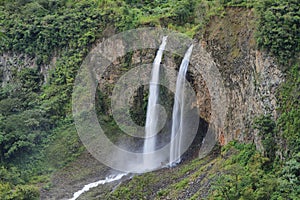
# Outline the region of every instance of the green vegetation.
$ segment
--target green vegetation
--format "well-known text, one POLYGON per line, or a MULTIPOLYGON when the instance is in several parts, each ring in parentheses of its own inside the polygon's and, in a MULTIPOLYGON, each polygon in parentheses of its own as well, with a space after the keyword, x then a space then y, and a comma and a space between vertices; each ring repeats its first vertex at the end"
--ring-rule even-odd
POLYGON ((280 63, 289 65, 290 61, 298 57, 300 49, 300 15, 299 0, 290 0, 286 1, 282 0, 264 0, 261 4, 257 4, 257 11, 259 16, 259 20, 257 36, 257 42, 259 46, 269 51, 278 58, 280 63))
MULTIPOLYGON (((241 7, 255 10, 257 20, 256 37, 258 47, 276 57, 279 63, 286 71, 286 82, 282 84, 277 94, 279 101, 279 116, 276 120, 270 115, 261 116, 257 118, 254 125, 262 139, 263 153, 258 153, 252 144, 239 144, 234 142, 223 148, 220 156, 214 160, 196 160, 180 167, 173 176, 164 178, 175 182, 157 191, 157 198, 169 197, 174 198, 187 188, 205 172, 206 176, 199 181, 200 185, 211 179, 213 187, 210 193, 210 199, 297 199, 300 195, 300 129, 300 67, 299 62, 300 40, 300 13, 298 0, 223 0, 219 1, 205 0, 181 1, 161 0, 152 1, 132 0, 118 1, 108 0, 1 0, 0 5, 0 50, 2 55, 6 54, 12 56, 14 52, 22 56, 16 63, 7 63, 11 68, 8 82, 2 78, 5 72, 1 65, 0 71, 2 87, 0 89, 0 199, 39 199, 39 187, 50 187, 48 182, 51 174, 77 158, 84 149, 77 135, 71 115, 71 97, 74 79, 82 61, 94 44, 103 38, 128 29, 146 26, 163 27, 179 31, 191 36, 203 34, 207 25, 215 16, 226 17, 226 9, 241 7), (40 68, 55 66, 50 72, 46 83, 40 68), (34 60, 34 64, 29 69, 23 58, 28 56, 34 60)), ((161 178, 150 173, 144 176, 137 176, 125 186, 118 187, 109 197, 130 199, 136 197, 143 200, 155 190, 147 189, 161 178)), ((98 91, 97 97, 102 105, 97 106, 98 113, 103 113, 98 120, 104 122, 112 140, 116 140, 120 131, 110 116, 106 116, 109 112, 107 95, 98 91)), ((147 96, 143 96, 144 102, 141 110, 132 110, 132 114, 142 126, 147 96)), ((122 70, 129 70, 131 54, 127 58, 122 70)), ((191 199, 197 199, 201 193, 200 189, 191 199)))
POLYGON ((275 122, 272 120, 272 116, 270 115, 263 116, 265 115, 256 118, 255 123, 255 128, 258 129, 260 137, 262 138, 262 142, 265 154, 269 159, 274 160, 276 156, 275 154, 278 147, 276 144, 275 126, 276 126, 275 122))
MULTIPOLYGON (((0 178, 1 190, 1 199, 22 199, 34 199, 38 197, 38 191, 34 185, 43 183, 49 179, 43 175, 48 175, 77 157, 83 149, 76 132, 72 119, 68 119, 71 114, 71 96, 74 78, 79 67, 84 57, 97 39, 102 37, 103 30, 108 26, 112 26, 114 31, 120 31, 131 26, 131 17, 125 14, 127 6, 120 2, 72 1, 46 1, 42 0, 30 1, 18 0, 14 1, 0 1, 1 45, 0 49, 1 53, 8 52, 13 52, 35 58, 35 68, 24 68, 25 64, 21 58, 18 62, 18 68, 12 68, 9 81, 4 83, 0 90, 0 165, 10 174, 17 174, 20 181, 14 181, 10 178, 0 178), (51 64, 53 57, 57 57, 54 69, 50 72, 49 81, 45 84, 39 67, 51 64)), ((1 67, 1 83, 4 71, 1 67)))
POLYGON ((263 150, 262 154, 256 151, 254 146, 250 144, 244 145, 234 142, 228 145, 223 148, 222 154, 225 155, 233 148, 239 150, 237 155, 231 157, 220 167, 226 171, 215 180, 212 188, 211 199, 298 199, 300 195, 299 172, 300 167, 299 150, 300 146, 299 135, 300 120, 299 98, 300 85, 299 78, 299 65, 296 65, 289 69, 286 82, 282 84, 278 94, 280 101, 280 105, 278 109, 281 114, 277 120, 272 119, 271 115, 267 115, 256 118, 254 127, 258 130, 262 140, 263 150))
POLYGON ((267 199, 271 199, 272 194, 276 189, 278 183, 272 171, 265 171, 265 165, 267 165, 269 159, 263 156, 255 150, 255 147, 251 144, 245 145, 233 142, 223 149, 221 154, 225 155, 233 151, 234 153, 221 165, 222 173, 215 177, 215 180, 211 189, 212 191, 210 199, 267 199))
POLYGON ((273 168, 269 167, 271 163, 269 158, 264 156, 261 152, 257 151, 254 144, 242 144, 236 141, 232 141, 227 145, 221 148, 221 153, 217 147, 208 157, 201 160, 196 159, 191 162, 185 163, 171 170, 162 170, 136 176, 129 180, 124 182, 111 193, 106 196, 107 199, 174 199, 180 197, 190 199, 226 199, 230 200, 239 199, 296 199, 299 195, 299 172, 300 166, 299 153, 281 167, 275 164, 273 168), (186 190, 194 193, 188 198, 186 190), (211 186, 208 192, 207 184, 211 186), (218 152, 217 158, 213 155, 218 152), (158 184, 161 188, 156 188, 158 184), (196 188, 193 187, 196 182, 196 188))
POLYGON ((0 195, 1 199, 6 200, 36 200, 40 199, 39 192, 38 188, 33 186, 25 185, 26 186, 20 185, 16 186, 18 187, 12 188, 8 185, 10 184, 0 184, 0 195))
POLYGON ((273 168, 269 168, 270 162, 269 158, 265 157, 255 150, 254 146, 250 144, 246 145, 232 142, 222 150, 222 155, 225 155, 234 150, 234 155, 230 157, 221 165, 221 170, 224 170, 215 180, 211 189, 210 199, 278 199, 297 199, 300 193, 299 178, 299 153, 292 159, 284 164, 282 169, 274 163, 273 168))
MULTIPOLYGON (((211 155, 203 159, 196 159, 189 162, 185 163, 178 167, 171 169, 165 169, 144 174, 136 176, 129 180, 124 182, 111 193, 104 197, 107 199, 167 199, 165 198, 175 199, 182 195, 185 190, 190 187, 190 183, 191 183, 197 180, 202 173, 205 177, 199 184, 205 183, 209 179, 205 179, 214 171, 208 171, 211 165, 215 164, 216 160, 215 155, 211 155)), ((214 151, 218 151, 217 147, 214 151)))
POLYGON ((284 149, 288 156, 291 156, 296 153, 300 151, 300 133, 299 129, 300 125, 300 104, 299 100, 300 94, 299 95, 300 87, 300 64, 298 63, 291 68, 287 74, 286 81, 281 87, 279 94, 280 110, 281 114, 277 122, 277 128, 280 135, 285 141, 284 144, 287 144, 284 146, 283 144, 281 147, 282 151, 284 149))

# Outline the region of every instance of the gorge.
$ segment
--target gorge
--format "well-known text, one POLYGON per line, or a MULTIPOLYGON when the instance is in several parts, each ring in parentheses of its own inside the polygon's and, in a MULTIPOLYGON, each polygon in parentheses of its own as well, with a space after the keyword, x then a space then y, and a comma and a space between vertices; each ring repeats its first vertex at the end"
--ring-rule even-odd
MULTIPOLYGON (((299 62, 300 13, 298 0, 280 1, 236 0, 212 1, 203 0, 157 1, 87 0, 83 1, 65 0, 46 1, 42 0, 2 0, 0 4, 0 52, 0 199, 86 199, 298 199, 300 192, 299 184, 300 156, 299 62), (72 96, 74 91, 82 95, 79 104, 94 111, 96 122, 100 125, 108 140, 98 144, 93 150, 100 155, 108 143, 115 144, 122 153, 130 152, 131 158, 112 152, 112 156, 105 157, 113 164, 120 160, 118 167, 129 169, 128 163, 134 163, 137 169, 143 168, 144 172, 125 175, 106 166, 90 150, 76 128, 76 120, 73 115, 72 96), (74 90, 76 76, 89 53, 100 44, 105 44, 106 56, 91 58, 96 61, 103 60, 108 66, 104 72, 95 70, 88 71, 88 79, 82 79, 82 87, 74 90), (94 96, 90 98, 85 86, 97 79, 94 96), (185 77, 185 95, 176 85, 181 77, 185 77), (120 105, 123 101, 129 106, 113 110, 111 105, 120 105), (112 98, 118 87, 124 92, 112 98), (156 156, 144 159, 143 152, 156 156), (182 112, 181 105, 186 105, 188 112, 182 112), (138 32, 150 27, 153 31, 138 32), (156 149, 160 154, 150 154, 156 149), (127 30, 136 30, 137 35, 127 30), (179 137, 183 131, 186 137, 179 137), (88 98, 95 102, 91 105, 88 98), (183 148, 179 143, 186 144, 183 148)), ((91 144, 99 139, 96 134, 89 134, 96 126, 82 126, 81 130, 91 144)), ((89 117, 89 112, 79 113, 83 120, 89 117)))

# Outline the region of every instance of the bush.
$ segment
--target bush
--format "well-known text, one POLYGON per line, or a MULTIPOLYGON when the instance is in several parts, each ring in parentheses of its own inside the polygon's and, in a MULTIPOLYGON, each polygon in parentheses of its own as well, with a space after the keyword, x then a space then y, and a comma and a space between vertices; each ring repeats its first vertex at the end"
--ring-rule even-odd
POLYGON ((259 16, 259 21, 257 29, 257 40, 258 46, 269 51, 278 58, 278 61, 282 64, 288 64, 290 60, 298 56, 299 56, 300 46, 300 15, 299 0, 287 0, 289 1, 281 0, 276 1, 272 0, 264 0, 260 3, 258 3, 256 9, 259 16))
POLYGON ((220 171, 212 183, 211 192, 209 199, 223 199, 232 200, 245 199, 249 200, 256 199, 270 199, 272 194, 277 190, 279 183, 276 176, 272 172, 268 172, 264 170, 264 166, 269 159, 263 156, 250 144, 231 143, 224 147, 225 152, 232 151, 236 153, 227 159, 220 167, 220 171))
POLYGON ((35 187, 30 185, 17 185, 15 189, 12 194, 8 199, 19 200, 36 200, 40 199, 39 191, 38 188, 35 187))
POLYGON ((276 142, 276 134, 275 130, 276 126, 275 121, 273 120, 271 115, 263 115, 255 119, 254 123, 255 123, 254 127, 259 131, 259 136, 261 136, 262 143, 264 148, 264 152, 266 156, 272 160, 274 160, 277 147, 276 142))
POLYGON ((290 69, 286 78, 286 82, 282 84, 279 94, 279 112, 281 113, 277 123, 277 129, 281 136, 282 140, 284 140, 283 144, 281 147, 281 149, 286 151, 288 157, 289 157, 296 153, 300 151, 300 129, 299 131, 300 123, 300 101, 299 103, 300 95, 299 93, 300 89, 300 70, 299 65, 295 65, 290 69))

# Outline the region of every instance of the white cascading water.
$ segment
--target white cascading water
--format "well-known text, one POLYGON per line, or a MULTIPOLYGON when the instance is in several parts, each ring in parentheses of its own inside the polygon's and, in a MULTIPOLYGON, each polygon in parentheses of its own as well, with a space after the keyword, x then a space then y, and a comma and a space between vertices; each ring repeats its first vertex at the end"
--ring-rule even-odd
POLYGON ((185 54, 180 66, 180 67, 176 83, 176 89, 175 93, 173 109, 172 118, 172 127, 171 138, 170 155, 169 166, 173 166, 179 163, 180 161, 181 151, 180 146, 181 148, 181 141, 184 132, 183 127, 184 120, 183 116, 184 104, 184 90, 185 78, 187 70, 189 64, 189 60, 192 52, 193 46, 194 45, 191 45, 185 54))
POLYGON ((145 135, 144 148, 143 146, 144 159, 143 163, 145 167, 150 169, 150 168, 154 167, 155 163, 154 158, 150 157, 152 156, 147 156, 147 153, 155 152, 156 138, 159 117, 158 108, 156 105, 158 104, 159 88, 159 79, 160 65, 164 49, 165 49, 167 38, 167 36, 164 36, 154 61, 151 76, 149 91, 148 103, 146 117, 145 135))
POLYGON ((118 174, 114 176, 114 175, 109 176, 102 180, 100 180, 96 182, 90 183, 86 185, 80 190, 74 193, 72 198, 68 200, 75 200, 82 194, 88 191, 92 188, 97 187, 99 185, 101 185, 115 181, 120 180, 122 177, 128 175, 125 173, 121 173, 123 174, 118 174))

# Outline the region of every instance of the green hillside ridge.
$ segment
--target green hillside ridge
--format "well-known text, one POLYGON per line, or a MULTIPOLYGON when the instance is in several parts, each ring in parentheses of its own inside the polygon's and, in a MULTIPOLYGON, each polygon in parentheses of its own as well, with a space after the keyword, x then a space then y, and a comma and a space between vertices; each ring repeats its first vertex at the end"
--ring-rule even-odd
MULTIPOLYGON (((285 78, 285 82, 281 84, 276 94, 278 100, 277 117, 268 114, 258 117, 253 125, 262 140, 263 151, 256 149, 254 144, 242 143, 235 141, 221 147, 217 145, 212 153, 203 159, 193 158, 172 169, 165 169, 135 176, 131 180, 126 180, 117 187, 109 187, 99 195, 101 188, 95 188, 81 197, 83 199, 237 199, 297 199, 300 195, 300 62, 300 9, 298 0, 211 0, 176 1, 166 0, 147 1, 95 0, 2 0, 0 4, 0 49, 2 56, 10 57, 9 81, 4 79, 5 69, 2 60, 0 66, 0 80, 2 85, 0 92, 0 199, 6 200, 11 199, 29 200, 40 199, 42 193, 55 189, 55 181, 70 183, 83 180, 100 170, 106 173, 107 169, 91 159, 78 137, 72 117, 71 100, 74 80, 82 61, 95 44, 103 39, 126 30, 142 27, 153 27, 166 28, 180 32, 197 39, 203 39, 203 34, 210 33, 215 20, 226 18, 228 12, 254 12, 255 21, 252 25, 255 32, 255 38, 251 38, 255 47, 274 57, 285 78), (64 175, 75 168, 80 168, 76 177, 64 175), (50 68, 49 74, 45 79, 42 69, 46 66, 50 68), (92 168, 80 164, 86 160, 92 168), (34 64, 30 67, 27 60, 34 64)), ((105 116, 105 107, 111 102, 104 102, 102 107, 97 108, 112 141, 120 137, 120 130, 115 122, 109 117, 105 116)), ((233 60, 241 53, 236 49, 232 49, 229 60, 233 60)), ((233 44, 237 42, 233 36, 231 41, 225 41, 233 44)), ((129 67, 125 58, 124 71, 129 67)), ((99 98, 105 99, 105 94, 99 93, 99 98)))

